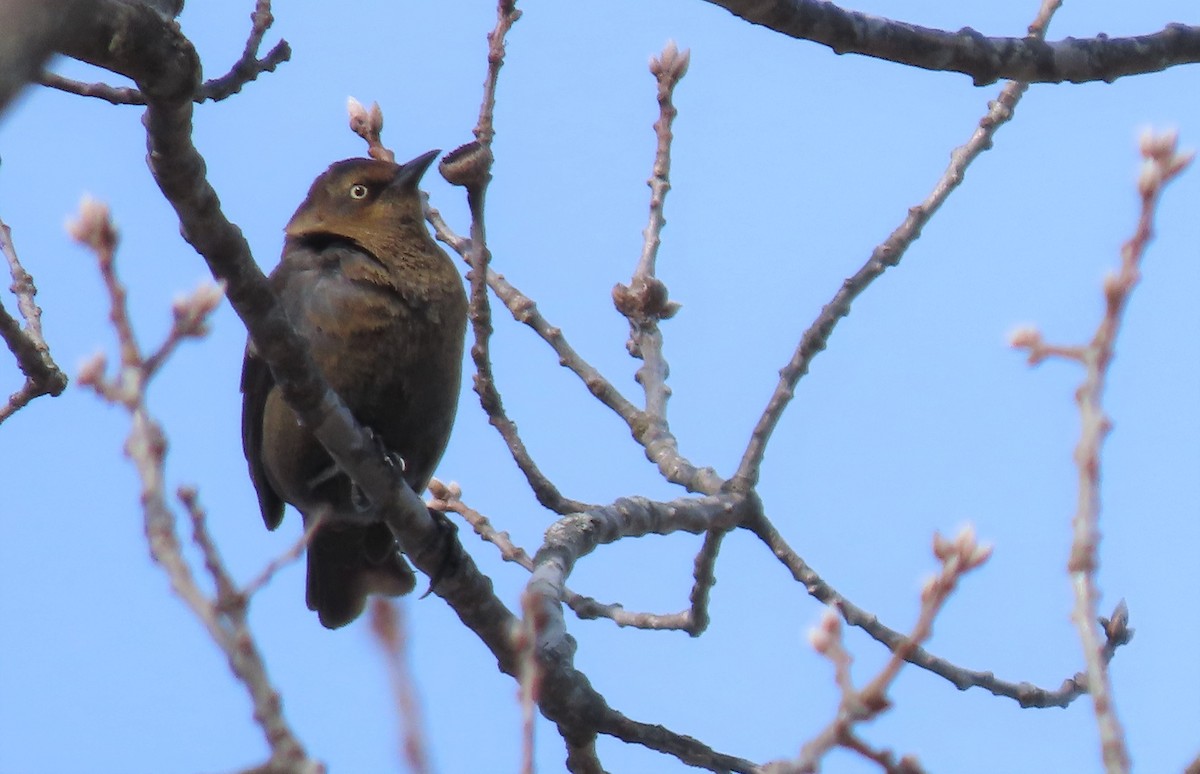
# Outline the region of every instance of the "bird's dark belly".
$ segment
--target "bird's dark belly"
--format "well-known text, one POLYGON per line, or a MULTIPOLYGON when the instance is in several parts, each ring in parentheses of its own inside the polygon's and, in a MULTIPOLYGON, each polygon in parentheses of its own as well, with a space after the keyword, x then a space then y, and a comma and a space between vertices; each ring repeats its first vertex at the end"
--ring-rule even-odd
MULTIPOLYGON (((405 479, 421 494, 446 446, 455 414, 459 388, 459 356, 448 358, 421 343, 436 339, 436 318, 381 288, 342 280, 320 283, 291 318, 307 341, 320 371, 360 423, 368 427, 389 451, 399 455, 405 464, 405 479)), ((265 450, 264 464, 270 478, 284 499, 299 505, 316 500, 343 506, 350 492, 344 475, 328 479, 332 460, 306 429, 295 423, 288 427, 265 428, 267 436, 285 441, 265 450), (325 478, 316 490, 296 491, 296 482, 314 482, 325 478)), ((266 417, 295 416, 268 406, 266 417)), ((281 401, 276 390, 268 401, 281 401)))

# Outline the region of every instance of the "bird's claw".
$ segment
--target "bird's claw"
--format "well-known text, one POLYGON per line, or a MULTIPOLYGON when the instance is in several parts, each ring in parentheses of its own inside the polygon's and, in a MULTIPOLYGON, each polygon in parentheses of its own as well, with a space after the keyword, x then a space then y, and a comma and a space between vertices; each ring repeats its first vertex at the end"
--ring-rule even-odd
MULTIPOLYGON (((378 453, 390 467, 395 468, 401 475, 406 471, 407 466, 403 458, 397 453, 389 449, 378 435, 369 427, 364 427, 378 453)), ((357 484, 351 482, 351 490, 350 495, 351 503, 358 513, 363 513, 368 511, 374 506, 370 500, 357 484)), ((330 478, 331 474, 323 474, 330 478)))
POLYGON ((431 577, 429 587, 419 598, 423 599, 433 593, 438 583, 445 578, 456 573, 461 563, 462 547, 456 536, 459 527, 443 513, 429 508, 429 513, 437 528, 437 533, 417 552, 416 558, 433 551, 438 551, 441 557, 438 567, 431 577))

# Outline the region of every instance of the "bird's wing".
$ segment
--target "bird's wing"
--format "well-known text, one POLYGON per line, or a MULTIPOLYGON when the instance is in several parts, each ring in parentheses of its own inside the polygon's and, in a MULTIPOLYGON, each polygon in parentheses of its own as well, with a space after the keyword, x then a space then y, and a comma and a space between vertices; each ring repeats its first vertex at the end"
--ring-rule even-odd
POLYGON ((275 529, 281 522, 284 509, 284 502, 268 481, 262 461, 263 416, 267 399, 274 386, 274 380, 268 365, 256 352, 252 343, 248 342, 244 359, 241 383, 243 398, 242 433, 244 454, 248 462, 251 479, 256 490, 263 519, 268 529, 275 529))

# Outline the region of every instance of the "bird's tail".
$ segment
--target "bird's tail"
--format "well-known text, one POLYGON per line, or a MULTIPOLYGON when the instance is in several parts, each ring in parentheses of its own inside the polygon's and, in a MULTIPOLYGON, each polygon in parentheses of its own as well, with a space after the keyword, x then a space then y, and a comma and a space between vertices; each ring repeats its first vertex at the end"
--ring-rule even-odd
POLYGON ((317 612, 322 625, 330 629, 341 627, 356 619, 362 613, 368 594, 399 596, 409 593, 415 586, 415 574, 401 555, 391 532, 385 524, 378 523, 365 526, 326 525, 319 528, 308 546, 306 602, 309 609, 317 612))

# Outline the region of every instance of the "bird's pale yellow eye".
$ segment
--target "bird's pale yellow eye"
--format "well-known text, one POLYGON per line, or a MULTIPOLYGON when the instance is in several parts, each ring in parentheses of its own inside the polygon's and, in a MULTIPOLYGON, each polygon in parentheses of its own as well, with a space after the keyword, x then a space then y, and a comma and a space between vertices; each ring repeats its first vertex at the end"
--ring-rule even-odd
POLYGON ((357 183, 350 186, 349 193, 352 199, 362 199, 366 198, 368 191, 367 186, 360 183, 357 183))

